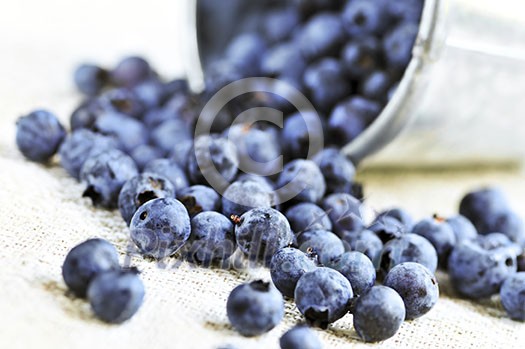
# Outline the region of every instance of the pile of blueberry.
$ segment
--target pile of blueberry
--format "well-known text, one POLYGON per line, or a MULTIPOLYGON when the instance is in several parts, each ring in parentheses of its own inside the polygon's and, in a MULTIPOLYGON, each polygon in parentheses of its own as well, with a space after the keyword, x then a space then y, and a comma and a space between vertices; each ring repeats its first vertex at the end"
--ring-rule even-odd
MULTIPOLYGON (((455 290, 464 297, 480 299, 500 292, 502 304, 512 319, 525 321, 525 272, 524 254, 525 232, 523 222, 510 208, 503 194, 497 189, 485 189, 469 193, 461 202, 459 215, 447 218, 432 216, 415 224, 409 213, 398 208, 382 212, 371 222, 363 217, 363 188, 354 181, 355 167, 338 149, 359 134, 379 113, 408 62, 422 6, 422 0, 386 1, 350 1, 296 0, 269 10, 262 32, 243 35, 232 41, 224 56, 209 65, 207 90, 200 94, 191 93, 185 80, 163 81, 142 57, 127 57, 111 70, 88 64, 78 67, 74 77, 77 87, 87 98, 71 115, 69 136, 54 114, 40 109, 18 120, 16 141, 21 152, 32 161, 48 163, 57 152, 63 169, 86 186, 82 196, 89 198, 95 206, 110 209, 118 208, 130 231, 130 237, 142 255, 159 261, 175 255, 200 266, 230 268, 237 251, 250 261, 270 268, 272 282, 258 280, 236 287, 227 300, 227 314, 233 327, 244 336, 258 336, 274 328, 284 316, 284 298, 294 300, 306 323, 290 330, 280 339, 281 348, 321 348, 321 343, 309 326, 324 328, 351 312, 356 333, 365 341, 374 343, 394 336, 404 320, 413 320, 427 313, 438 301, 439 288, 434 274, 438 268, 448 271, 455 290), (242 109, 256 105, 290 107, 274 95, 250 94, 229 102, 212 125, 212 134, 195 134, 195 124, 205 104, 216 90, 235 79, 260 75, 286 80, 305 92, 322 114, 329 115, 326 129, 316 131, 329 136, 330 145, 307 160, 309 114, 288 113, 282 130, 264 122, 249 123, 231 122, 242 109), (272 161, 283 152, 285 161, 283 170, 276 172, 272 161), (219 191, 209 183, 217 175, 226 180, 219 191)), ((141 306, 145 290, 136 269, 119 267, 116 249, 106 241, 92 238, 70 251, 63 265, 64 280, 74 295, 88 298, 96 315, 105 322, 118 323, 129 319, 141 306)))

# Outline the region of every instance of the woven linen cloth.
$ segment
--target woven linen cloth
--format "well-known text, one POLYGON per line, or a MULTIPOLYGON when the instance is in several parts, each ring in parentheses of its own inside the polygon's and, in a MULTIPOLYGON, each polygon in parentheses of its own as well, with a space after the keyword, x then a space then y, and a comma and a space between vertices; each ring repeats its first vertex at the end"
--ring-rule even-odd
MULTIPOLYGON (((134 257, 131 262, 141 270, 146 289, 144 305, 131 320, 121 325, 106 325, 94 317, 86 301, 70 297, 61 276, 61 266, 67 252, 75 245, 89 238, 102 237, 116 245, 123 262, 129 242, 127 229, 118 213, 94 208, 88 200, 80 198, 84 188, 61 169, 56 158, 49 167, 28 162, 17 151, 14 141, 16 118, 38 106, 54 110, 65 124, 79 97, 71 86, 70 71, 83 57, 99 59, 107 63, 114 62, 122 53, 144 50, 154 62, 165 68, 170 63, 168 74, 181 71, 176 37, 173 45, 167 45, 166 40, 155 36, 168 25, 168 18, 177 19, 176 13, 158 11, 152 24, 141 22, 143 8, 121 0, 110 2, 118 14, 118 6, 128 6, 128 29, 117 34, 107 31, 115 27, 108 14, 97 10, 102 1, 80 1, 83 18, 98 15, 98 27, 64 16, 41 19, 38 14, 45 6, 72 5, 64 0, 38 2, 24 1, 15 2, 21 7, 16 12, 28 22, 36 20, 34 27, 17 23, 17 17, 0 8, 0 317, 0 348, 159 348, 214 349, 229 343, 239 349, 278 348, 278 340, 282 333, 303 319, 292 302, 286 302, 286 317, 273 331, 256 338, 242 338, 228 324, 225 304, 230 291, 241 282, 270 276, 266 270, 229 271, 198 268, 173 260, 163 269, 153 262, 134 257), (39 3, 41 8, 30 7, 39 3)), ((525 342, 525 325, 508 320, 497 298, 477 303, 456 298, 444 274, 439 274, 441 297, 434 309, 421 319, 404 323, 397 336, 373 346, 361 343, 352 327, 352 315, 347 315, 324 331, 316 330, 327 348, 373 347, 384 348, 521 348, 525 342)), ((471 188, 488 184, 499 184, 506 190, 513 204, 522 215, 525 211, 525 175, 515 170, 478 170, 474 171, 392 172, 373 171, 359 174, 365 184, 368 207, 378 210, 401 204, 419 219, 437 212, 443 215, 455 214, 460 197, 471 188)), ((173 1, 153 0, 153 4, 178 3, 173 1)))

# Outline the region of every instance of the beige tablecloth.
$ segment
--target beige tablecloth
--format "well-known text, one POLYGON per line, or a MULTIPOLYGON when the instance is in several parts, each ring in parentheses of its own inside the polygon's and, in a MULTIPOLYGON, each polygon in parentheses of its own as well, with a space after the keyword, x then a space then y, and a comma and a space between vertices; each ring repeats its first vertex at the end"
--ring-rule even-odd
MULTIPOLYGON (((14 146, 14 122, 19 115, 37 107, 53 109, 65 123, 78 98, 72 87, 69 76, 75 64, 85 58, 98 59, 105 63, 113 62, 125 52, 143 52, 168 73, 181 72, 180 40, 173 25, 184 20, 177 1, 153 0, 143 9, 144 3, 124 0, 112 1, 21 0, 16 2, 3 2, 0 6, 0 335, 0 348, 182 348, 211 349, 228 343, 240 348, 277 348, 280 335, 302 318, 293 304, 287 303, 285 320, 269 334, 253 339, 245 339, 236 334, 228 324, 225 311, 225 301, 232 288, 245 280, 269 276, 265 270, 234 272, 194 268, 184 263, 176 268, 161 269, 154 263, 138 259, 132 260, 142 271, 147 293, 144 305, 132 320, 120 326, 110 326, 96 320, 85 301, 68 297, 61 276, 61 265, 68 250, 89 237, 103 237, 116 244, 123 259, 128 240, 128 232, 118 213, 94 209, 88 201, 81 198, 82 186, 69 177, 55 164, 47 167, 25 161, 14 146)), ((455 298, 444 276, 440 275, 442 297, 435 308, 426 316, 418 320, 404 323, 398 335, 376 347, 440 347, 471 348, 522 347, 525 339, 525 325, 509 321, 496 300, 476 303, 455 298)), ((444 215, 453 214, 463 193, 470 188, 485 184, 500 184, 507 190, 511 200, 521 213, 525 213, 525 176, 517 171, 477 171, 455 172, 370 172, 359 175, 365 183, 369 206, 378 210, 393 205, 403 205, 419 218, 438 212, 444 215)), ((363 347, 352 328, 352 317, 348 315, 325 332, 319 331, 326 348, 363 347)))

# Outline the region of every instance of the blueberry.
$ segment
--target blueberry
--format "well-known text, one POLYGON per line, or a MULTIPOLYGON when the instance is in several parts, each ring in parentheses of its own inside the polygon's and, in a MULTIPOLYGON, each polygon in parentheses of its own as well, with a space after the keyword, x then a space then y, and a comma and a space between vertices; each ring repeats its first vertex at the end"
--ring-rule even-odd
POLYGON ((19 149, 26 158, 32 161, 44 163, 48 161, 57 151, 60 145, 66 136, 66 131, 54 114, 44 110, 36 110, 25 116, 21 117, 17 120, 16 142, 19 149))
POLYGON ((495 232, 494 230, 491 230, 487 221, 494 215, 508 210, 508 202, 503 192, 498 188, 483 188, 469 193, 464 196, 460 202, 459 213, 471 221, 475 226, 480 234, 485 234, 495 232))
POLYGON ((80 179, 80 172, 83 165, 90 156, 96 155, 109 149, 113 149, 117 147, 117 142, 112 138, 103 136, 86 129, 80 129, 72 132, 60 146, 59 153, 61 166, 68 172, 68 174, 77 179, 80 179))
POLYGON ((371 36, 369 37, 361 38, 357 40, 350 40, 343 48, 341 54, 341 61, 345 71, 348 76, 353 79, 361 79, 370 74, 379 67, 380 61, 380 45, 377 38, 371 36))
POLYGON ((525 321, 525 307, 523 306, 525 303, 525 273, 521 272, 513 275, 509 277, 503 284, 500 291, 501 301, 504 308, 511 319, 518 321, 525 321))
POLYGON ((194 185, 177 191, 177 197, 184 205, 189 213, 192 217, 202 212, 209 211, 220 211, 221 200, 219 194, 209 187, 201 185, 194 185))
POLYGON ((405 307, 402 299, 397 292, 388 287, 382 286, 373 286, 369 292, 357 299, 353 313, 354 327, 359 336, 366 342, 376 342, 388 339, 394 335, 399 329, 405 318, 405 307))
POLYGON ((193 139, 186 139, 179 142, 170 153, 170 159, 176 163, 181 169, 187 169, 188 159, 190 157, 190 153, 193 147, 193 139))
POLYGON ((300 19, 297 11, 290 7, 283 7, 285 8, 274 9, 264 14, 264 20, 262 26, 262 32, 266 40, 271 43, 276 43, 281 42, 289 38, 295 29, 299 24, 300 19))
POLYGON ((275 209, 269 208, 254 208, 241 216, 236 223, 235 230, 235 234, 238 245, 241 251, 251 259, 263 262, 269 262, 272 257, 279 249, 288 245, 293 241, 293 235, 288 222, 285 216, 275 209))
POLYGON ((233 143, 227 139, 214 136, 204 135, 195 139, 195 143, 188 162, 188 171, 191 181, 196 184, 212 183, 221 187, 226 187, 230 181, 234 179, 238 170, 239 161, 235 147, 233 143))
POLYGON ((292 298, 294 297, 294 292, 299 278, 304 274, 316 268, 315 259, 313 255, 309 255, 293 247, 285 247, 278 250, 271 259, 270 267, 271 277, 274 284, 277 288, 285 297, 292 298))
POLYGON ((293 206, 288 209, 285 214, 289 222, 294 233, 299 234, 305 231, 318 230, 325 230, 332 231, 332 224, 326 212, 318 206, 312 203, 300 203, 293 206))
POLYGON ((130 157, 118 150, 114 149, 109 150, 89 157, 85 162, 81 170, 80 175, 81 181, 87 185, 82 197, 89 197, 95 206, 101 206, 107 208, 113 208, 117 207, 119 194, 121 189, 125 182, 137 175, 138 171, 134 162, 130 157))
POLYGON ((324 56, 334 55, 345 38, 343 27, 340 17, 336 13, 324 12, 317 14, 308 21, 300 31, 297 36, 297 39, 299 46, 301 52, 306 59, 310 61, 324 56))
POLYGON ((342 154, 338 149, 332 148, 326 148, 316 155, 313 160, 316 162, 324 176, 327 186, 327 193, 349 193, 351 190, 352 183, 355 176, 355 168, 351 161, 342 154))
POLYGON ((99 101, 101 108, 107 112, 114 112, 127 115, 133 118, 140 119, 142 118, 145 110, 145 107, 140 100, 137 94, 132 90, 124 88, 110 89, 99 97, 99 101))
POLYGON ((326 196, 321 205, 329 216, 333 226, 333 230, 339 237, 343 236, 346 231, 360 231, 364 226, 361 213, 361 202, 349 194, 343 193, 337 193, 326 196))
POLYGON ((376 217, 376 218, 368 228, 368 229, 376 234, 384 244, 393 239, 401 236, 407 232, 406 226, 397 219, 390 216, 380 215, 376 217))
POLYGON ((516 253, 506 248, 497 248, 493 250, 486 250, 473 241, 463 241, 454 248, 449 258, 448 265, 448 269, 452 285, 462 296, 473 299, 478 299, 488 297, 498 292, 503 282, 517 270, 516 253))
POLYGON ((250 180, 238 181, 232 183, 225 191, 222 198, 222 213, 227 216, 236 215, 240 216, 246 212, 253 208, 271 207, 274 203, 274 194, 272 189, 255 181, 250 180))
POLYGON ((163 152, 157 148, 153 146, 147 144, 143 144, 134 148, 129 154, 135 162, 139 170, 143 170, 147 164, 163 157, 163 152))
POLYGON ((68 287, 76 296, 85 297, 88 286, 94 277, 100 273, 119 269, 118 253, 115 247, 105 240, 99 239, 90 239, 74 247, 67 255, 62 268, 62 274, 65 282, 68 287))
POLYGON ((312 253, 318 256, 320 263, 327 265, 334 259, 342 255, 345 251, 343 243, 336 235, 331 232, 323 230, 317 230, 313 231, 305 231, 297 236, 297 245, 299 246, 300 250, 306 253, 312 253))
POLYGON ((387 72, 376 70, 365 77, 360 86, 360 91, 361 95, 367 98, 378 101, 383 102, 387 102, 388 92, 393 83, 391 76, 387 72))
POLYGON ((281 78, 286 77, 298 81, 306 69, 306 62, 300 53, 295 43, 293 42, 289 42, 277 45, 266 52, 262 59, 261 68, 262 73, 266 76, 277 78, 281 78))
POLYGON ((380 256, 379 269, 383 275, 383 276, 394 267, 399 264, 406 262, 414 262, 422 264, 426 267, 433 273, 436 271, 438 262, 437 252, 430 242, 422 236, 414 234, 404 234, 397 238, 391 240, 385 244, 380 256))
POLYGON ((363 230, 356 232, 347 232, 343 235, 342 239, 344 243, 348 246, 350 251, 357 251, 362 253, 366 255, 373 263, 376 267, 379 263, 379 260, 383 246, 382 241, 378 238, 376 234, 368 230, 363 230))
POLYGON ((88 298, 92 308, 96 316, 103 321, 110 323, 121 323, 131 318, 138 310, 142 304, 145 291, 144 286, 136 270, 122 271, 114 271, 98 274, 89 285, 88 294, 88 298))
POLYGON ((312 64, 305 70, 303 82, 312 101, 316 107, 323 111, 329 110, 339 101, 343 98, 348 96, 351 92, 351 87, 344 75, 344 70, 342 64, 337 60, 333 58, 325 58, 312 64))
POLYGON ((317 148, 322 146, 323 139, 324 137, 322 123, 317 115, 313 113, 296 113, 287 117, 284 123, 282 134, 282 147, 287 157, 291 159, 300 158, 307 158, 310 148, 317 148))
POLYGON ((213 96, 217 92, 224 87, 233 82, 246 78, 238 68, 234 64, 234 63, 226 59, 216 59, 211 62, 206 68, 205 75, 205 82, 206 88, 205 95, 209 97, 213 96))
POLYGON ((297 202, 309 202, 316 203, 324 196, 326 189, 326 184, 322 174, 318 166, 313 161, 307 160, 297 159, 286 164, 277 181, 277 185, 280 190, 282 195, 281 199, 292 199, 297 202))
POLYGON ((164 102, 166 98, 166 91, 164 85, 157 79, 150 79, 139 84, 132 89, 136 96, 136 97, 146 109, 151 109, 160 107, 164 102))
POLYGON ((154 145, 162 150, 166 152, 171 152, 179 146, 182 142, 187 141, 191 142, 192 138, 191 130, 186 121, 179 119, 173 119, 165 121, 153 129, 151 133, 151 140, 154 145))
POLYGON ((453 230, 444 219, 435 216, 434 218, 429 219, 425 219, 417 223, 412 230, 412 233, 425 237, 434 247, 438 255, 439 264, 446 269, 446 264, 450 253, 456 243, 456 238, 453 230))
POLYGON ((364 295, 368 290, 374 286, 376 278, 376 272, 373 264, 367 256, 360 252, 346 252, 330 261, 327 266, 339 272, 348 279, 352 287, 355 296, 364 295))
POLYGON ((121 214, 125 222, 129 225, 134 214, 140 206, 151 200, 159 198, 175 198, 175 187, 169 180, 164 177, 149 173, 145 173, 132 178, 125 183, 120 192, 118 200, 118 206, 121 214))
POLYGON ((74 81, 76 86, 79 91, 86 95, 91 96, 97 95, 102 89, 109 81, 109 73, 104 69, 96 65, 90 64, 83 64, 76 68, 74 75, 74 81))
POLYGON ((281 349, 322 349, 322 344, 320 340, 313 330, 305 326, 297 325, 282 335, 279 341, 281 349))
POLYGON ((176 193, 183 189, 189 186, 188 180, 184 172, 173 160, 167 159, 157 159, 148 163, 144 168, 143 172, 146 172, 162 176, 168 179, 175 187, 176 193))
POLYGON ((309 323, 322 328, 326 328, 331 323, 343 317, 348 311, 350 302, 353 297, 353 292, 349 281, 340 273, 330 268, 320 267, 304 274, 298 281, 295 291, 295 300, 297 308, 305 317, 309 323))
POLYGON ((116 85, 123 86, 131 87, 136 85, 143 81, 144 81, 151 77, 153 74, 152 70, 149 64, 144 58, 136 56, 131 56, 123 59, 119 62, 115 69, 111 72, 111 76, 112 80, 116 85))
POLYGON ((523 247, 525 247, 525 224, 522 218, 514 212, 509 210, 495 215, 494 218, 493 225, 490 226, 493 232, 499 232, 505 235, 510 239, 518 244, 523 247))
POLYGON ((419 23, 421 15, 423 10, 424 2, 423 0, 406 0, 388 1, 389 0, 382 2, 387 12, 393 19, 408 22, 415 23, 419 23))
POLYGON ((234 227, 231 221, 220 213, 210 211, 204 212, 192 218, 191 223, 191 234, 188 243, 187 256, 190 261, 205 266, 217 265, 222 266, 225 261, 234 253, 236 245, 234 233, 234 227))
POLYGON ((84 128, 92 129, 100 113, 104 110, 99 99, 93 98, 95 99, 89 99, 81 103, 72 113, 70 117, 70 122, 71 130, 76 130, 84 128))
POLYGON ((238 286, 232 291, 227 300, 227 315, 229 320, 232 325, 241 335, 249 337, 263 334, 271 330, 281 321, 284 316, 284 302, 281 294, 274 286, 268 283, 260 280, 238 286))
POLYGON ((396 219, 403 224, 406 230, 407 231, 411 231, 414 225, 414 221, 410 213, 409 213, 405 210, 401 208, 392 208, 387 210, 386 210, 378 214, 378 217, 391 217, 395 219, 396 219))
POLYGON ((385 27, 386 21, 384 7, 377 1, 353 0, 346 5, 342 14, 342 21, 345 31, 352 37, 357 37, 369 35, 376 35, 381 34, 385 27))
POLYGON ((149 135, 146 129, 142 123, 126 115, 113 112, 108 112, 99 116, 95 123, 94 127, 96 131, 104 135, 113 137, 119 142, 119 147, 128 152, 141 145, 147 144, 149 135))
POLYGON ((403 71, 409 63, 412 57, 412 51, 419 29, 417 24, 413 23, 402 23, 386 34, 383 40, 383 50, 386 62, 388 66, 400 71, 403 71))
POLYGON ((390 270, 384 280, 383 285, 395 290, 401 297, 405 305, 407 320, 414 319, 422 316, 432 309, 437 302, 439 297, 439 290, 438 283, 434 275, 427 268, 420 264, 411 262, 399 264, 390 270))
POLYGON ((482 248, 486 250, 494 250, 500 248, 505 248, 507 249, 517 256, 523 252, 523 248, 519 245, 512 241, 505 235, 501 233, 493 233, 485 235, 481 235, 472 241, 477 244, 482 248))
POLYGON ((177 252, 186 242, 190 235, 191 229, 189 216, 183 204, 172 198, 158 198, 147 202, 139 208, 133 216, 130 225, 130 230, 131 238, 144 256, 152 257, 158 259, 170 256, 177 252))
POLYGON ((226 49, 226 56, 229 62, 231 62, 243 76, 256 76, 260 71, 260 61, 266 49, 266 44, 263 38, 257 34, 253 33, 244 33, 236 37, 231 41, 226 49))

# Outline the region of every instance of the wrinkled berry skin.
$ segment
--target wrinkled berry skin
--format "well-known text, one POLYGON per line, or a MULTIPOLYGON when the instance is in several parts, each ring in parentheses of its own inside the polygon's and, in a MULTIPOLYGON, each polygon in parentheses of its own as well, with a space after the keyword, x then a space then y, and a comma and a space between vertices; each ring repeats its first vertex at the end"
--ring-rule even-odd
POLYGON ((98 66, 90 64, 83 64, 76 68, 74 75, 74 81, 76 86, 79 91, 88 96, 93 96, 98 94, 102 89, 109 81, 109 73, 104 69, 98 66))
POLYGON ((274 284, 277 288, 285 297, 292 298, 294 297, 294 292, 298 281, 302 275, 316 268, 316 263, 314 262, 314 258, 295 248, 291 247, 286 247, 277 251, 271 259, 270 267, 271 277, 274 284))
POLYGON ((454 233, 456 238, 456 241, 459 242, 466 240, 472 240, 476 238, 478 234, 476 229, 472 223, 465 217, 461 215, 457 215, 452 217, 449 217, 446 221, 449 225, 454 233))
POLYGON ((322 344, 320 340, 314 331, 306 326, 298 325, 288 331, 281 337, 279 341, 281 349, 322 349, 322 344))
POLYGON ((373 263, 377 267, 379 263, 379 259, 383 248, 383 244, 376 234, 368 230, 363 230, 356 232, 348 232, 344 234, 342 238, 343 242, 349 251, 357 251, 362 253, 366 255, 373 263))
POLYGON ((82 197, 89 197, 95 206, 99 206, 110 209, 118 206, 118 197, 121 189, 125 182, 139 174, 134 162, 130 157, 116 149, 112 149, 105 152, 92 156, 87 159, 82 167, 80 175, 82 182, 87 185, 82 197))
POLYGON ((202 212, 209 211, 220 211, 221 200, 219 194, 209 187, 201 185, 195 185, 183 189, 177 192, 177 198, 183 203, 191 217, 192 217, 202 212))
POLYGON ((432 309, 437 302, 439 297, 439 290, 438 283, 435 277, 427 268, 420 264, 411 262, 402 263, 392 268, 385 278, 383 284, 395 290, 401 297, 405 305, 406 315, 406 320, 414 319, 422 316, 432 309))
POLYGON ((500 291, 501 301, 504 308, 511 319, 518 321, 525 321, 525 275, 524 271, 513 275, 508 278, 503 284, 500 291))
POLYGON ((325 197, 322 203, 322 207, 329 216, 333 226, 334 233, 341 237, 348 231, 358 231, 363 229, 364 225, 361 214, 361 202, 349 194, 343 193, 337 193, 325 197))
POLYGON ((388 287, 382 286, 373 286, 369 292, 357 299, 353 313, 354 323, 354 327, 359 336, 366 342, 378 342, 392 337, 399 329, 405 318, 405 307, 402 299, 397 292, 388 287))
POLYGON ((144 256, 152 257, 158 259, 170 256, 177 252, 187 241, 191 233, 190 218, 183 204, 172 198, 160 198, 149 201, 140 207, 134 215, 131 221, 130 228, 131 238, 144 256))
POLYGON ((44 110, 36 110, 25 116, 21 117, 17 120, 16 142, 19 149, 24 156, 31 161, 43 163, 47 162, 57 151, 60 145, 66 136, 66 131, 54 114, 44 110))
POLYGON ((60 164, 66 171, 71 176, 76 179, 80 179, 80 172, 83 165, 88 158, 110 149, 117 148, 117 143, 114 139, 98 134, 86 129, 80 129, 75 131, 63 141, 59 149, 60 164))
POLYGON ((353 298, 353 292, 349 281, 342 275, 338 272, 329 268, 321 267, 306 273, 298 281, 295 291, 295 299, 296 305, 299 310, 311 324, 325 328, 331 323, 341 318, 348 312, 350 300, 353 298))
POLYGON ((484 249, 476 243, 472 241, 464 241, 456 246, 450 255, 448 263, 450 279, 453 286, 462 296, 472 299, 479 299, 489 297, 494 294, 498 293, 503 282, 517 271, 516 253, 506 248, 498 248, 491 250, 484 249))
POLYGON ((288 197, 292 197, 295 202, 310 202, 315 203, 322 199, 326 190, 326 184, 323 176, 318 166, 313 161, 307 160, 297 159, 286 164, 277 181, 277 187, 282 189, 283 196, 288 197))
POLYGON ((184 172, 176 162, 172 160, 168 159, 157 159, 148 163, 142 172, 146 172, 162 176, 168 179, 174 186, 177 192, 182 189, 187 188, 189 184, 188 180, 184 172))
POLYGON ((326 212, 318 206, 312 203, 300 203, 293 206, 288 209, 285 214, 289 222, 294 233, 299 234, 305 231, 320 230, 332 231, 332 224, 326 212))
POLYGON ((267 332, 274 328, 282 319, 284 315, 284 302, 281 294, 273 285, 259 280, 238 286, 230 294, 227 301, 227 315, 230 322, 235 329, 242 335, 248 337, 257 336, 267 332))
POLYGON ((104 272, 111 271, 119 269, 118 253, 115 247, 105 240, 99 239, 90 239, 74 247, 67 255, 62 268, 62 274, 65 282, 69 289, 78 297, 85 297, 89 285, 93 278, 97 275, 104 272))
POLYGON ((190 154, 188 165, 188 173, 191 180, 194 184, 213 183, 221 187, 225 187, 230 181, 234 179, 237 173, 239 164, 235 145, 227 139, 213 136, 201 136, 195 139, 193 150, 190 154))
POLYGON ((404 234, 398 238, 391 240, 385 244, 380 256, 379 269, 383 276, 394 267, 399 264, 406 262, 414 262, 422 264, 426 267, 433 273, 436 271, 438 263, 438 258, 436 250, 428 240, 421 236, 414 234, 404 234))
POLYGON ((222 213, 227 216, 236 215, 240 216, 251 209, 256 208, 271 207, 274 203, 274 194, 272 189, 267 186, 255 181, 249 180, 235 181, 227 188, 222 197, 222 213))
POLYGON ((232 223, 228 218, 217 212, 210 211, 194 216, 191 221, 191 234, 188 243, 187 256, 189 261, 205 266, 217 265, 222 266, 225 261, 232 255, 235 250, 236 246, 234 231, 234 227, 232 223))
POLYGON ((322 230, 316 230, 312 231, 305 231, 297 236, 297 245, 299 246, 300 250, 306 253, 311 252, 317 255, 320 263, 326 265, 330 263, 330 261, 344 253, 345 249, 343 242, 338 237, 338 236, 331 232, 322 230))
POLYGON ((368 290, 374 286, 376 278, 376 272, 373 264, 367 256, 360 252, 347 252, 330 261, 327 266, 339 272, 348 279, 352 287, 355 296, 359 296, 365 294, 368 290))
POLYGON ((104 322, 116 324, 121 323, 131 318, 138 310, 142 304, 145 291, 144 286, 136 270, 121 270, 102 273, 94 278, 89 287, 88 292, 88 298, 95 315, 104 322))
POLYGON ((285 216, 275 209, 269 208, 256 208, 246 212, 240 217, 240 221, 235 227, 235 234, 238 245, 241 251, 251 259, 268 263, 276 252, 280 249, 290 244, 293 240, 293 235, 289 224, 285 216))
POLYGON ((139 207, 151 200, 159 198, 175 198, 175 189, 172 183, 164 177, 148 173, 144 173, 131 179, 124 184, 119 195, 118 206, 123 219, 129 225, 134 214, 139 207))
POLYGON ((417 223, 412 230, 412 233, 422 236, 428 240, 434 247, 437 253, 440 266, 446 268, 448 257, 456 242, 456 237, 451 227, 445 221, 438 218, 432 218, 430 219, 425 219, 417 223))
POLYGON ((327 187, 327 193, 350 193, 352 184, 355 174, 355 168, 351 161, 344 156, 338 149, 332 148, 327 148, 318 153, 313 159, 319 167, 325 179, 327 187))

